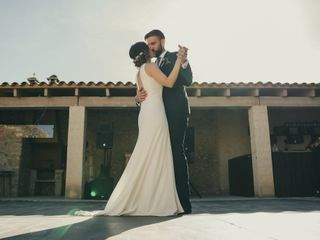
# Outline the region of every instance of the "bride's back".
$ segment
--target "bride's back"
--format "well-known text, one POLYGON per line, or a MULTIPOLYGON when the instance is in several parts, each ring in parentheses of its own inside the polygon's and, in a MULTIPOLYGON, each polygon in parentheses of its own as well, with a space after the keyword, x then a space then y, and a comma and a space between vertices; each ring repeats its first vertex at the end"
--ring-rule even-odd
POLYGON ((139 131, 141 132, 145 131, 142 129, 148 129, 149 132, 151 128, 157 129, 161 126, 163 126, 163 122, 167 122, 166 118, 165 111, 163 103, 162 92, 163 88, 161 84, 157 82, 154 78, 151 77, 146 73, 145 68, 146 64, 143 64, 140 69, 140 77, 143 87, 147 91, 147 96, 145 100, 141 104, 139 116, 139 131))
POLYGON ((161 84, 159 84, 156 80, 151 77, 146 73, 145 68, 146 64, 143 64, 140 69, 140 76, 143 87, 146 91, 147 91, 148 95, 146 99, 147 100, 154 97, 161 97, 162 100, 162 92, 163 88, 161 84))

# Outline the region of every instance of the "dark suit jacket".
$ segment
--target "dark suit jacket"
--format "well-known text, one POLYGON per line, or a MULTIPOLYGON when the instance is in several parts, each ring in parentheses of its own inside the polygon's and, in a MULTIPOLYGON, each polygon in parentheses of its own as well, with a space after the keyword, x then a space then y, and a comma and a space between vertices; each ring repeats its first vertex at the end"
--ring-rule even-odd
MULTIPOLYGON (((190 114, 190 110, 187 93, 185 87, 191 85, 193 77, 191 68, 189 63, 186 69, 181 68, 177 79, 173 88, 164 87, 163 92, 163 99, 166 112, 180 112, 190 114)), ((174 66, 177 56, 177 52, 167 52, 164 57, 159 67, 163 73, 168 77, 174 66)))

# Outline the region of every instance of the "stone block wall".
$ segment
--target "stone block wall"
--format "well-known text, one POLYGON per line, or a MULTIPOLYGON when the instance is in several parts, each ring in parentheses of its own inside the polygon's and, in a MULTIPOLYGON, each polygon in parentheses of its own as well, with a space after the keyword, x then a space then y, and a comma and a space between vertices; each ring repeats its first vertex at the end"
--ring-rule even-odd
POLYGON ((13 171, 11 182, 11 186, 9 186, 9 182, 7 178, 5 181, 5 190, 2 194, 6 197, 14 197, 18 196, 19 182, 19 173, 21 154, 22 150, 23 142, 21 138, 16 138, 14 132, 10 130, 1 133, 0 136, 0 171, 13 171), (10 189, 10 194, 7 189, 10 189))
POLYGON ((216 128, 218 133, 217 134, 218 141, 217 142, 217 153, 219 161, 219 169, 220 174, 219 179, 219 187, 221 195, 229 194, 229 183, 228 164, 228 160, 235 157, 251 153, 249 132, 248 111, 247 109, 222 109, 217 112, 217 121, 216 128))
MULTIPOLYGON (((195 149, 193 160, 189 165, 190 182, 201 195, 214 195, 219 194, 219 160, 217 157, 217 150, 216 148, 218 139, 217 138, 217 132, 215 127, 216 121, 216 114, 214 110, 193 110, 190 119, 189 126, 194 128, 194 144, 195 142, 194 151, 195 149)), ((194 193, 191 188, 191 193, 195 194, 194 193)))
POLYGON ((247 109, 214 109, 212 110, 193 110, 190 120, 190 126, 193 126, 195 130, 195 158, 194 163, 190 165, 190 179, 195 187, 204 195, 212 196, 213 195, 225 195, 229 194, 228 165, 228 159, 250 153, 250 139, 248 131, 248 116, 247 109))
POLYGON ((64 110, 0 110, 0 124, 7 125, 9 126, 0 129, 0 171, 13 171, 14 173, 12 178, 11 197, 33 195, 33 191, 30 191, 30 181, 31 169, 41 168, 47 158, 58 159, 54 161, 56 168, 65 168, 65 154, 63 151, 66 145, 68 122, 68 111, 64 110), (10 125, 36 124, 55 124, 55 138, 46 140, 45 140, 43 144, 41 139, 26 139, 22 138, 23 134, 18 129, 10 125))

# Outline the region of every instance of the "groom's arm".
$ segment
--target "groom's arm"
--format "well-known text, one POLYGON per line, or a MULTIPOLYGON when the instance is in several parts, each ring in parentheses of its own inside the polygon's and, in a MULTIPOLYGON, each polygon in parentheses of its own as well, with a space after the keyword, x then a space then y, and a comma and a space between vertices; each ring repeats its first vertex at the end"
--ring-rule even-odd
MULTIPOLYGON (((180 69, 178 77, 176 82, 175 85, 179 85, 190 86, 192 83, 193 79, 193 75, 191 67, 189 61, 187 60, 188 61, 184 63, 180 69)), ((176 52, 172 54, 171 55, 172 60, 173 64, 175 62, 177 58, 176 54, 178 53, 176 52)))
POLYGON ((179 77, 177 78, 181 79, 182 84, 186 86, 190 86, 192 83, 193 79, 193 75, 190 64, 189 63, 188 61, 187 63, 187 65, 184 69, 184 66, 182 66, 179 73, 179 77))

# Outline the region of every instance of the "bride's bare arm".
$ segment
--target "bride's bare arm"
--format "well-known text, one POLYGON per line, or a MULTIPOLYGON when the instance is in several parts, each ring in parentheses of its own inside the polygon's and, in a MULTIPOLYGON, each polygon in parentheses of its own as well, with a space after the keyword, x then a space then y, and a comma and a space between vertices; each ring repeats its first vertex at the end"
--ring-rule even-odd
POLYGON ((162 72, 156 64, 152 63, 146 64, 145 69, 147 74, 153 78, 162 85, 166 87, 172 88, 174 85, 177 79, 181 65, 182 59, 181 61, 181 57, 178 56, 173 69, 169 75, 168 77, 164 74, 162 72))

